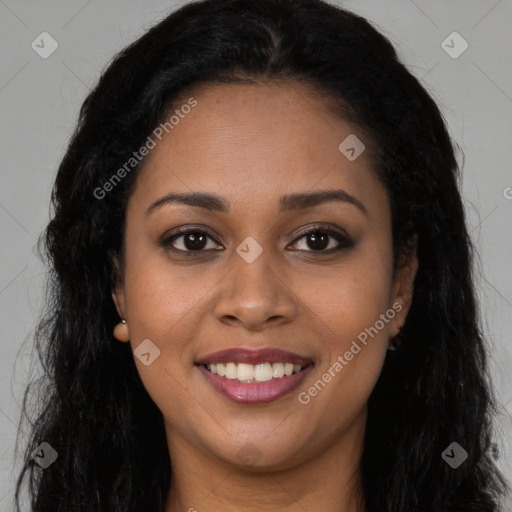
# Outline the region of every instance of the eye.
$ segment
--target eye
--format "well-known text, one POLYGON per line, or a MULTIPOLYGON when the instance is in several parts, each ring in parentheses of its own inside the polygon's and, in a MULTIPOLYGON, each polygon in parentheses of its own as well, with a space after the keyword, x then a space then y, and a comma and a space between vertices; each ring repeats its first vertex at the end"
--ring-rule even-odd
POLYGON ((307 252, 320 252, 329 253, 336 252, 345 248, 351 247, 355 244, 346 233, 339 232, 331 228, 323 228, 316 226, 318 227, 301 232, 296 240, 293 242, 292 247, 295 247, 295 250, 303 250, 307 252), (297 247, 302 240, 302 247, 297 247))
POLYGON ((180 229, 174 234, 165 238, 161 243, 161 245, 176 252, 204 252, 204 250, 220 250, 224 248, 216 243, 212 235, 207 232, 207 231, 199 229, 183 228, 185 229, 180 229))
MULTIPOLYGON (((328 227, 316 227, 302 231, 291 245, 292 250, 323 253, 332 253, 355 245, 348 235, 342 231, 338 231, 328 227)), ((174 252, 190 255, 194 253, 202 253, 210 250, 223 250, 223 246, 217 243, 214 236, 205 229, 193 228, 179 228, 171 235, 166 237, 159 243, 164 247, 174 252)))

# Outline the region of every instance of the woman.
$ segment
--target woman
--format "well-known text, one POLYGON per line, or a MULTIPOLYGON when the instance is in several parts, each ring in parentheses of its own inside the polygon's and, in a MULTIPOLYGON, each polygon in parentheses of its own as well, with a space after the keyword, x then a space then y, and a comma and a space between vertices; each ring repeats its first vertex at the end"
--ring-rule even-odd
POLYGON ((54 215, 45 233, 53 277, 49 309, 36 334, 48 375, 17 495, 29 475, 33 511, 268 511, 496 511, 505 485, 492 456, 491 416, 494 411, 484 341, 478 324, 471 264, 472 250, 457 182, 458 170, 452 144, 436 103, 398 60, 392 44, 362 18, 318 0, 204 0, 181 7, 117 56, 83 104, 79 124, 59 169, 53 194, 54 215))

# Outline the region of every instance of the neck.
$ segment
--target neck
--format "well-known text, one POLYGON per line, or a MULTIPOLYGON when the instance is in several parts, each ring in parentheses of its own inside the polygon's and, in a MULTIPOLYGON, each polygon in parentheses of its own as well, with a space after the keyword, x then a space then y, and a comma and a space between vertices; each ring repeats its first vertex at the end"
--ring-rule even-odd
POLYGON ((221 510, 225 512, 246 512, 258 510, 277 510, 285 512, 303 512, 307 510, 321 510, 325 512, 364 512, 363 485, 360 470, 360 463, 364 442, 365 414, 331 444, 308 458, 288 467, 276 469, 248 467, 231 464, 193 446, 175 432, 167 432, 173 474, 165 512, 200 512, 210 510, 221 510))

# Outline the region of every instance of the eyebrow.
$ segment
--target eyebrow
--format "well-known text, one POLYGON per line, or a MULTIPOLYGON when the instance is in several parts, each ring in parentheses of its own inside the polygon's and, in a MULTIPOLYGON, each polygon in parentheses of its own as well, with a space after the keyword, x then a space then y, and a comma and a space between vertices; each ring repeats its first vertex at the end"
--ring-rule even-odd
MULTIPOLYGON (((280 198, 280 212, 294 211, 317 206, 326 202, 339 201, 353 204, 365 214, 367 214, 367 209, 358 199, 341 189, 335 189, 333 190, 323 190, 312 192, 297 193, 285 195, 280 198)), ((153 202, 147 209, 145 215, 148 216, 152 213, 165 205, 174 203, 183 204, 223 213, 230 213, 230 205, 226 200, 218 195, 200 192, 192 192, 190 193, 170 193, 153 202)))
POLYGON ((337 201, 346 202, 354 205, 360 209, 365 214, 367 214, 367 209, 358 199, 341 189, 337 189, 333 190, 322 190, 313 192, 289 194, 281 197, 280 202, 280 212, 287 211, 298 210, 319 205, 326 202, 337 201))

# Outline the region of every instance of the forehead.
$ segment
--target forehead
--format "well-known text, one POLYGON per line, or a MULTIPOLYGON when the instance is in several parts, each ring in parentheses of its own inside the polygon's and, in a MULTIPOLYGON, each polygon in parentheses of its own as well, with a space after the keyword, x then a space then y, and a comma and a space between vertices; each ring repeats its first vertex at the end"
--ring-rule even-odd
POLYGON ((309 87, 294 82, 245 85, 231 84, 210 84, 200 86, 176 102, 166 119, 173 115, 172 129, 168 124, 168 129, 147 156, 137 181, 132 201, 148 204, 167 192, 207 191, 229 198, 230 202, 256 207, 287 193, 343 188, 350 194, 374 203, 387 199, 385 191, 376 177, 369 154, 366 149, 355 159, 347 158, 346 147, 355 145, 359 153, 365 142, 365 135, 359 127, 332 113, 324 96, 309 87), (191 97, 197 102, 193 108, 183 108, 191 97))

